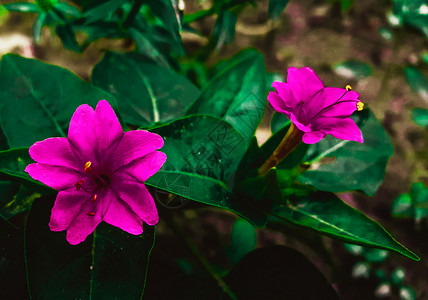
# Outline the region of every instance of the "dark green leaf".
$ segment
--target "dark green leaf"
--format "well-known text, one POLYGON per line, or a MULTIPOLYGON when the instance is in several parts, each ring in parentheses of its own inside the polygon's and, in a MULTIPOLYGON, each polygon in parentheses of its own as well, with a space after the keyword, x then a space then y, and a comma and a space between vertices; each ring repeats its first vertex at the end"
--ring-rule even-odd
POLYGON ((411 111, 411 116, 413 120, 415 123, 428 129, 428 109, 416 108, 411 111))
POLYGON ((365 63, 358 61, 345 61, 347 62, 340 63, 335 65, 335 69, 336 73, 346 78, 352 79, 351 78, 359 79, 370 76, 371 75, 373 71, 371 66, 365 63))
POLYGON ((231 246, 227 249, 229 258, 234 265, 242 259, 246 254, 250 252, 255 248, 257 240, 257 235, 255 229, 251 224, 246 221, 242 219, 237 219, 234 223, 231 234, 231 246))
POLYGON ((128 0, 110 0, 106 1, 98 1, 97 4, 99 5, 94 5, 84 11, 83 16, 85 19, 86 23, 90 23, 95 22, 101 20, 109 20, 118 9, 124 4, 130 1, 128 0))
POLYGON ((32 30, 34 40, 38 43, 40 42, 42 29, 45 24, 45 23, 47 16, 46 12, 41 12, 35 21, 33 25, 32 30))
POLYGON ((417 256, 393 239, 387 231, 380 225, 357 210, 351 207, 346 204, 333 194, 329 193, 318 192, 307 196, 297 198, 290 200, 284 199, 282 204, 274 208, 272 212, 272 221, 279 222, 291 222, 295 224, 313 229, 322 234, 350 243, 371 247, 395 251, 414 260, 420 260, 417 256))
POLYGON ((224 45, 232 43, 234 39, 235 35, 235 28, 237 20, 237 14, 232 11, 227 10, 225 11, 221 11, 217 19, 213 29, 213 36, 215 36, 217 41, 216 46, 217 49, 221 49, 224 45))
POLYGON ((266 104, 265 85, 265 70, 263 57, 259 52, 252 50, 247 50, 246 56, 237 56, 245 58, 230 61, 230 67, 225 69, 211 80, 209 84, 204 88, 200 96, 187 112, 187 115, 196 114, 205 114, 221 118, 232 124, 235 128, 245 139, 248 144, 251 140, 258 125, 263 115, 266 104))
POLYGON ((39 8, 36 4, 32 3, 24 2, 15 2, 17 3, 13 3, 5 4, 4 6, 8 11, 19 12, 25 12, 36 13, 40 12, 39 8))
POLYGON ((75 51, 79 53, 83 50, 81 48, 77 43, 75 34, 72 27, 70 23, 67 23, 59 25, 56 28, 56 32, 58 36, 63 44, 63 46, 67 49, 75 51))
POLYGON ((270 18, 275 19, 280 19, 285 8, 288 3, 288 0, 269 0, 269 6, 268 10, 270 18))
POLYGON ((232 197, 231 187, 233 183, 233 176, 246 149, 243 137, 228 123, 223 120, 209 116, 190 116, 150 130, 160 135, 166 140, 162 151, 166 153, 168 160, 160 171, 147 180, 147 184, 191 200, 227 209, 237 213, 260 226, 264 224, 266 219, 264 211, 253 211, 252 206, 243 199, 232 197))
POLYGON ((34 162, 29 155, 28 148, 19 148, 17 149, 13 149, 2 151, 0 151, 0 173, 5 175, 12 179, 24 180, 25 181, 37 183, 39 181, 35 181, 24 171, 27 165, 34 162))
POLYGON ((282 128, 289 125, 290 123, 290 122, 289 118, 285 115, 278 112, 275 112, 271 120, 271 132, 274 133, 278 131, 282 128))
POLYGON ((76 8, 76 7, 64 2, 57 2, 59 3, 55 4, 55 8, 65 14, 65 15, 73 17, 78 18, 82 15, 81 14, 78 8, 76 8))
POLYGON ((379 263, 384 262, 389 255, 389 252, 385 250, 377 249, 365 249, 365 250, 363 254, 367 262, 372 263, 379 263))
POLYGON ((130 235, 119 229, 103 223, 99 225, 94 235, 88 237, 86 241, 76 246, 69 245, 65 238, 65 232, 51 232, 48 227, 50 211, 53 204, 53 199, 44 198, 35 202, 29 214, 26 226, 26 254, 28 273, 28 285, 32 299, 140 299, 144 288, 149 255, 154 243, 154 227, 145 226, 143 234, 138 236, 130 235))
POLYGON ((391 280, 393 284, 398 286, 402 285, 404 279, 406 275, 404 269, 400 267, 398 267, 392 272, 391 276, 391 280))
POLYGON ((371 112, 367 111, 357 113, 357 122, 362 132, 364 140, 362 144, 356 142, 336 139, 330 136, 328 136, 318 143, 311 145, 304 160, 305 161, 312 164, 310 170, 302 174, 298 180, 303 183, 311 185, 320 190, 334 192, 338 192, 354 190, 361 190, 369 195, 373 195, 377 190, 383 180, 388 159, 393 155, 393 147, 390 138, 371 112), (330 160, 325 163, 325 159, 330 160))
POLYGON ((67 129, 72 115, 78 106, 86 102, 94 108, 99 100, 106 99, 115 107, 115 99, 109 94, 84 82, 69 71, 60 67, 46 64, 36 60, 28 59, 15 55, 5 55, 1 61, 0 72, 0 118, 1 126, 6 137, 9 147, 29 147, 35 142, 49 137, 60 136, 66 136, 67 129))
POLYGON ((181 40, 180 35, 181 25, 180 27, 178 16, 179 18, 179 13, 177 5, 177 1, 163 0, 157 1, 147 1, 147 4, 155 15, 160 19, 164 26, 171 34, 176 40, 181 40))
POLYGON ((423 99, 428 102, 428 81, 424 75, 417 69, 413 67, 405 67, 404 70, 406 80, 411 89, 416 93, 423 99))
POLYGON ((92 76, 92 80, 94 84, 111 92, 118 100, 120 110, 126 122, 136 125, 147 127, 158 122, 164 122, 172 120, 182 116, 186 108, 195 101, 199 94, 199 90, 185 78, 168 69, 161 67, 145 57, 134 53, 124 54, 119 54, 108 52, 100 63, 94 67, 92 76))
POLYGON ((409 286, 402 286, 399 291, 401 299, 402 300, 416 300, 417 298, 416 294, 413 288, 409 286))

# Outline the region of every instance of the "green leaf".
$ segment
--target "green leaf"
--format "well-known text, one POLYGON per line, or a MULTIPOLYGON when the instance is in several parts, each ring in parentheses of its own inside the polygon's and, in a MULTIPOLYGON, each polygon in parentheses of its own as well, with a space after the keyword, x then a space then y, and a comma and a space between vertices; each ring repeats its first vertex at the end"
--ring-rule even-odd
POLYGON ((130 1, 126 0, 110 0, 106 1, 101 1, 95 2, 97 5, 92 5, 83 12, 83 17, 86 23, 90 23, 95 22, 99 20, 110 20, 117 10, 123 5, 130 1))
POLYGON ((246 149, 243 137, 226 121, 210 116, 189 116, 166 125, 149 130, 163 136, 165 143, 162 149, 169 159, 158 172, 147 180, 146 184, 177 195, 181 197, 214 206, 224 208, 237 213, 259 226, 263 225, 266 219, 264 211, 254 211, 252 206, 243 199, 232 197, 233 176, 246 149))
POLYGON ((289 125, 291 121, 289 119, 285 114, 282 114, 278 112, 275 112, 271 120, 271 132, 274 133, 278 131, 282 128, 289 125))
POLYGON ((400 300, 415 300, 417 299, 416 294, 413 288, 409 286, 402 286, 399 291, 400 295, 400 300))
POLYGON ((280 19, 285 8, 288 3, 288 0, 269 0, 269 8, 268 6, 269 17, 273 19, 280 19))
POLYGON ((118 100, 120 110, 126 122, 136 125, 147 127, 157 122, 166 122, 181 117, 188 106, 194 102, 199 95, 199 90, 185 78, 168 69, 161 67, 145 57, 134 53, 123 54, 119 54, 108 52, 100 63, 95 66, 92 75, 92 82, 96 85, 110 91, 118 100))
POLYGON ((384 262, 389 255, 389 252, 385 250, 375 249, 365 249, 364 253, 363 254, 367 262, 372 263, 379 263, 384 262))
POLYGON ((25 12, 36 13, 40 12, 39 8, 36 4, 32 3, 24 2, 15 2, 17 3, 13 3, 5 4, 4 6, 8 11, 19 12, 25 12))
POLYGON ((394 4, 393 11, 394 15, 400 19, 405 23, 420 30, 428 38, 428 20, 427 16, 428 10, 426 0, 414 0, 410 1, 406 0, 393 0, 394 4))
POLYGON ((232 43, 234 39, 235 35, 235 28, 237 20, 237 15, 234 11, 226 10, 220 12, 217 19, 213 29, 213 34, 216 38, 217 43, 216 45, 216 49, 221 49, 224 45, 232 43))
POLYGON ((401 286, 403 282, 403 281, 406 276, 404 269, 400 267, 396 267, 398 268, 395 268, 391 275, 391 280, 394 285, 401 286))
POLYGON ((366 194, 372 195, 376 192, 384 178, 385 170, 388 159, 393 155, 393 147, 390 138, 381 125, 376 119, 372 112, 366 111, 357 113, 356 118, 363 135, 364 143, 336 139, 330 136, 328 136, 318 143, 310 145, 304 161, 312 164, 310 169, 301 175, 298 179, 300 182, 314 186, 318 190, 334 192, 340 192, 354 190, 363 190, 366 194))
POLYGON ((61 41, 66 49, 72 50, 79 53, 82 52, 82 49, 77 42, 75 34, 71 25, 67 21, 67 23, 56 26, 56 33, 61 40, 61 41))
POLYGON ((411 89, 416 93, 423 99, 428 102, 428 81, 424 75, 417 69, 413 67, 405 67, 404 70, 406 80, 411 89))
POLYGON ((32 31, 33 37, 36 43, 39 43, 41 39, 41 35, 42 29, 45 24, 47 17, 47 13, 42 11, 36 19, 32 27, 32 31))
POLYGON ((400 195, 395 198, 391 205, 391 212, 394 217, 413 217, 414 215, 412 200, 410 194, 405 193, 400 195))
POLYGON ((236 55, 237 59, 229 60, 230 66, 214 77, 202 91, 200 96, 187 112, 187 115, 196 114, 205 114, 221 118, 229 122, 244 137, 247 144, 249 144, 260 121, 263 115, 266 104, 265 85, 265 69, 263 56, 258 52, 254 50, 246 50, 245 55, 241 54, 236 55))
POLYGON ((55 4, 55 9, 59 10, 60 11, 65 15, 77 18, 81 17, 81 14, 78 8, 76 8, 76 7, 64 2, 59 2, 55 4))
POLYGON ((414 260, 420 260, 417 256, 393 239, 389 233, 380 225, 357 210, 351 207, 346 204, 333 194, 321 192, 317 192, 307 196, 291 199, 283 199, 283 204, 279 205, 273 209, 272 214, 271 221, 280 222, 291 222, 298 225, 312 229, 322 234, 339 239, 345 242, 382 249, 394 251, 414 260))
POLYGON ((27 165, 34 162, 29 155, 28 148, 19 148, 17 149, 13 149, 2 151, 0 151, 0 173, 7 176, 12 179, 23 180, 36 183, 39 182, 34 180, 24 171, 27 165))
POLYGON ((428 128, 428 110, 426 109, 420 108, 416 108, 411 111, 411 117, 412 119, 417 125, 425 127, 427 130, 428 128))
POLYGON ((231 246, 227 249, 228 255, 232 263, 235 264, 241 260, 247 253, 251 252, 255 248, 257 240, 257 235, 254 227, 248 222, 242 219, 237 219, 234 223, 232 228, 231 239, 231 246))
POLYGON ((86 83, 69 71, 60 67, 46 64, 38 60, 28 59, 15 55, 8 54, 3 56, 0 67, 0 123, 9 147, 27 147, 38 141, 51 137, 60 136, 66 136, 67 129, 72 115, 78 106, 85 103, 95 107, 99 100, 106 98, 114 107, 116 103, 113 97, 100 89, 86 83))
POLYGON ((144 231, 142 235, 134 236, 105 223, 99 224, 94 235, 88 237, 86 241, 76 246, 69 245, 65 237, 65 232, 51 232, 48 227, 50 212, 53 202, 51 198, 44 198, 34 202, 26 223, 26 254, 28 285, 30 293, 33 299, 140 299, 144 289, 149 256, 154 242, 154 227, 144 226, 144 231))
POLYGON ((369 65, 363 62, 350 60, 351 61, 346 61, 342 63, 337 64, 334 66, 335 70, 336 73, 346 78, 353 79, 359 79, 370 76, 373 72, 373 68, 369 65))

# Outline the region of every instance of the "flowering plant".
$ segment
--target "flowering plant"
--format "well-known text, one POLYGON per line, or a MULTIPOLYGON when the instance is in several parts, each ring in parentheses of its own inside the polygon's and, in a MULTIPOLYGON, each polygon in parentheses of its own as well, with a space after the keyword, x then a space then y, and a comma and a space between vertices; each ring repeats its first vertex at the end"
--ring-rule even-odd
MULTIPOLYGON (((411 246, 417 245, 411 235, 405 234, 376 213, 380 205, 371 210, 365 204, 383 201, 398 191, 395 183, 412 176, 401 176, 396 182, 392 173, 385 173, 398 136, 407 136, 390 124, 408 91, 399 90, 400 97, 384 112, 389 97, 389 78, 398 74, 395 61, 383 63, 384 54, 397 48, 392 42, 375 43, 382 50, 352 49, 345 57, 378 57, 373 62, 377 69, 352 58, 344 62, 318 58, 321 47, 305 35, 313 20, 302 21, 307 2, 296 2, 283 14, 287 1, 270 1, 266 5, 270 20, 255 27, 247 26, 247 18, 238 18, 248 1, 218 0, 210 4, 168 0, 74 1, 39 0, 34 3, 16 2, 0 6, 0 23, 6 12, 37 13, 32 30, 34 40, 44 42, 37 46, 28 42, 21 53, 33 57, 27 58, 14 54, 2 55, 0 63, 0 274, 0 299, 187 299, 197 297, 203 299, 335 299, 350 289, 353 274, 340 262, 350 257, 336 240, 347 243, 346 248, 367 259, 367 263, 359 261, 357 267, 365 266, 366 276, 375 264, 402 256, 416 261, 420 258, 392 237, 376 220, 381 219, 411 246), (69 52, 62 53, 78 76, 64 68, 40 61, 58 61, 48 52, 49 36, 43 33, 50 26, 66 48, 80 53, 85 64, 75 69, 69 52), (241 45, 261 34, 266 34, 266 43, 256 49, 240 49, 241 45), (281 17, 289 15, 290 31, 282 36, 281 17), (286 41, 286 54, 277 50, 286 41), (283 69, 286 64, 302 66, 283 69), (267 67, 276 69, 276 73, 267 72, 267 67), (232 43, 236 33, 240 42, 232 43), (201 23, 207 17, 214 22, 201 23), (368 99, 365 107, 360 99, 368 99)), ((425 190, 421 188, 396 198, 393 213, 398 216, 411 216, 412 211, 423 213, 423 209, 412 205, 424 203, 425 190)), ((421 96, 426 95, 426 79, 416 67, 408 66, 404 73, 411 88, 421 96)), ((383 287, 388 283, 401 294, 408 291, 403 274, 389 281, 382 276, 383 287)), ((334 1, 327 5, 333 14, 341 4, 344 16, 350 1, 334 1)), ((427 113, 423 109, 413 112, 422 126, 427 113)), ((264 20, 268 15, 261 10, 256 20, 264 20)), ((398 158, 405 156, 401 146, 395 153, 398 158)), ((346 34, 345 45, 355 38, 346 34)), ((420 63, 412 54, 411 64, 420 63)), ((330 33, 330 25, 321 28, 330 33)))

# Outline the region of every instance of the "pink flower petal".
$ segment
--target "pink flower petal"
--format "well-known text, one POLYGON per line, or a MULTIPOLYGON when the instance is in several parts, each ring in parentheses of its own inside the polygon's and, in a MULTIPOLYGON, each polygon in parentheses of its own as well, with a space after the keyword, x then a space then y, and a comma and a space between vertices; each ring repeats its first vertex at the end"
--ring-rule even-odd
POLYGON ((299 121, 293 113, 291 113, 290 117, 289 117, 291 121, 298 129, 304 132, 310 132, 311 130, 310 126, 307 126, 299 122, 299 121))
POLYGON ((303 135, 302 140, 305 144, 313 144, 319 142, 323 137, 324 139, 325 135, 323 132, 319 131, 314 131, 310 132, 307 132, 303 135))
POLYGON ((318 117, 328 112, 328 116, 348 116, 352 114, 356 109, 356 104, 359 100, 358 99, 359 94, 355 92, 340 88, 326 87, 319 93, 314 97, 305 102, 304 106, 310 118, 318 117))
POLYGON ((288 70, 287 82, 288 86, 295 98, 297 102, 302 101, 306 101, 312 97, 325 87, 322 82, 318 77, 313 70, 308 67, 298 69, 291 66, 288 70))
POLYGON ((314 131, 321 131, 326 134, 330 134, 336 138, 344 140, 357 141, 363 144, 363 139, 362 134, 360 130, 353 120, 349 118, 319 118, 313 121, 313 127, 312 127, 314 131))
POLYGON ((115 113, 109 103, 105 100, 98 101, 95 111, 96 119, 95 121, 97 133, 98 153, 99 156, 102 156, 107 149, 111 148, 114 143, 118 142, 124 133, 115 113))
POLYGON ((95 123, 95 111, 88 105, 85 104, 78 107, 72 117, 69 127, 68 135, 69 141, 73 149, 77 155, 81 156, 81 160, 85 161, 98 161, 96 153, 97 149, 97 139, 95 123))
POLYGON ((104 207, 106 202, 111 201, 106 196, 106 192, 104 192, 98 196, 96 201, 85 200, 79 211, 75 216, 71 222, 67 230, 67 234, 66 238, 69 243, 73 245, 76 245, 84 241, 88 235, 92 233, 96 227, 102 220, 103 215, 104 211, 104 207))
MULTIPOLYGON (((103 218, 104 221, 127 232, 131 234, 138 235, 143 232, 143 222, 139 216, 134 212, 130 206, 115 193, 111 189, 106 192, 109 194, 108 197, 110 200, 103 218)), ((141 197, 137 194, 132 197, 141 197)))
POLYGON ((123 175, 120 173, 125 173, 134 178, 138 181, 143 182, 145 181, 159 170, 165 162, 167 158, 165 154, 159 151, 155 151, 145 156, 135 160, 127 165, 123 166, 115 172, 114 177, 115 182, 116 180, 116 176, 120 177, 123 175))
POLYGON ((274 109, 280 113, 284 114, 288 116, 289 116, 291 109, 286 103, 285 105, 285 100, 279 96, 276 92, 270 92, 267 98, 270 103, 274 109))
POLYGON ((113 183, 112 188, 115 192, 129 207, 136 215, 146 223, 150 225, 155 225, 159 220, 158 214, 153 197, 151 195, 145 186, 134 178, 123 172, 121 172, 113 183))
POLYGON ((75 183, 82 179, 83 175, 79 172, 73 169, 67 167, 42 164, 38 163, 34 163, 27 166, 25 170, 33 179, 40 181, 46 185, 51 187, 57 190, 73 189, 75 183))
POLYGON ((60 191, 57 196, 51 215, 49 226, 52 231, 59 231, 66 230, 77 215, 77 214, 82 213, 81 209, 84 203, 92 198, 92 194, 88 193, 82 189, 81 190, 67 191, 60 191))
POLYGON ((29 153, 33 160, 39 163, 60 166, 72 168, 78 170, 83 170, 84 162, 80 162, 71 149, 67 138, 49 138, 42 141, 34 143, 29 149, 29 153))
POLYGON ((142 130, 134 130, 125 133, 119 143, 117 147, 108 159, 112 171, 137 159, 141 158, 150 153, 162 147, 164 143, 163 139, 159 135, 142 130))
MULTIPOLYGON (((272 83, 272 87, 276 89, 277 93, 277 94, 281 100, 279 101, 276 101, 277 107, 287 111, 290 111, 291 108, 295 107, 298 103, 299 102, 295 97, 291 91, 287 83, 285 83, 276 81, 272 83), (280 101, 283 103, 281 105, 280 101)), ((276 109, 274 105, 270 99, 269 101, 271 102, 272 106, 276 109)), ((275 92, 270 92, 273 93, 275 92)), ((268 98, 269 99, 269 95, 268 98)))

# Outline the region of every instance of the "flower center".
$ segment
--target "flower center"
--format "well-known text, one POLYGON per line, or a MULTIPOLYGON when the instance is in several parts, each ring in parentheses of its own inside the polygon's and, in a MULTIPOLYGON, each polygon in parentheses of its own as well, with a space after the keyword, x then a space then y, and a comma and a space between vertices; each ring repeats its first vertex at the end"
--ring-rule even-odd
POLYGON ((94 177, 96 182, 100 185, 105 187, 109 186, 110 182, 111 182, 108 176, 104 174, 100 174, 102 175, 97 175, 94 177))
MULTIPOLYGON (((106 187, 110 185, 111 181, 108 175, 104 174, 97 174, 96 170, 94 171, 92 167, 92 163, 91 161, 87 161, 84 165, 84 173, 92 177, 99 187, 106 187)), ((74 184, 77 190, 80 190, 80 188, 83 188, 84 179, 80 180, 74 184)), ((96 198, 96 194, 94 200, 94 202, 96 198)))

